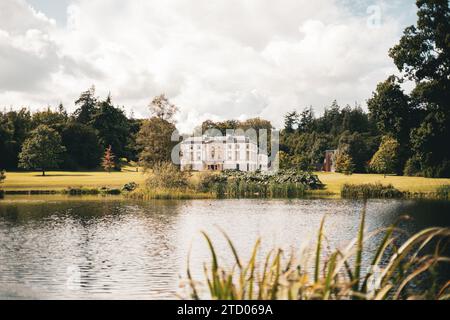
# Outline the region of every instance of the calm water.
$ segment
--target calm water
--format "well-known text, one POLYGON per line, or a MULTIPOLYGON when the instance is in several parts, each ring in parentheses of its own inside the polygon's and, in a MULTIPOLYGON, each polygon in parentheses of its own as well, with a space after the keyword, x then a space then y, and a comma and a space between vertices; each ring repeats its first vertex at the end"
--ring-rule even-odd
MULTIPOLYGON (((321 218, 327 213, 326 232, 330 246, 342 246, 355 237, 363 204, 359 201, 339 200, 214 200, 135 202, 121 199, 42 197, 8 197, 0 202, 0 298, 18 298, 35 299, 96 298, 170 299, 181 293, 180 278, 185 276, 187 254, 191 250, 191 262, 196 279, 203 279, 202 263, 209 261, 210 256, 200 232, 205 229, 216 243, 222 261, 231 261, 230 253, 216 226, 219 226, 227 232, 234 241, 241 255, 248 256, 256 239, 261 236, 263 240, 263 250, 277 246, 287 249, 298 249, 307 244, 316 234, 321 218)), ((402 225, 407 231, 412 232, 430 226, 450 226, 450 202, 429 202, 372 200, 367 203, 367 228, 371 230, 389 225, 401 215, 408 214, 414 219, 402 225)))

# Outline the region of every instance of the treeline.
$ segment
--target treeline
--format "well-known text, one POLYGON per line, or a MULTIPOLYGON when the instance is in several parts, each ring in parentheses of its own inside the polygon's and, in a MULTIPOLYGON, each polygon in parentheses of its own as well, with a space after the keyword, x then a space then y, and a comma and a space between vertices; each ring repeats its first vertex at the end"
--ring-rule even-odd
POLYGON ((46 169, 57 168, 70 170, 89 169, 94 169, 99 166, 106 149, 110 146, 115 155, 114 167, 119 170, 122 157, 128 160, 138 160, 138 152, 135 146, 135 138, 142 121, 128 118, 122 108, 114 106, 110 96, 105 99, 101 99, 95 96, 95 89, 92 88, 82 93, 75 103, 77 108, 73 114, 69 115, 61 104, 55 111, 48 107, 46 110, 33 113, 24 108, 17 111, 6 111, 0 112, 0 165, 2 169, 15 170, 19 168, 34 169, 46 169))
POLYGON ((348 106, 341 108, 335 100, 324 112, 323 116, 316 118, 312 108, 306 108, 300 113, 296 111, 289 112, 285 116, 285 124, 280 137, 280 164, 282 168, 296 167, 302 170, 320 170, 327 150, 337 150, 341 154, 348 154, 351 158, 353 168, 351 172, 367 172, 367 164, 378 148, 381 138, 379 133, 374 123, 370 118, 359 106, 352 108, 348 106))

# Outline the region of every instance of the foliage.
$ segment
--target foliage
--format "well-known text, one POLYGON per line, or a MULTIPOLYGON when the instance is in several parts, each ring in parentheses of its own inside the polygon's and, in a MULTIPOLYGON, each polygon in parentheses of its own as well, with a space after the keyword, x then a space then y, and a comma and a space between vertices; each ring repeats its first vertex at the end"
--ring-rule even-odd
POLYGON ((123 186, 121 190, 127 192, 131 192, 135 190, 138 186, 138 184, 134 182, 131 182, 127 183, 123 186))
POLYGON ((61 104, 56 111, 52 111, 50 107, 42 111, 35 112, 32 116, 31 121, 31 128, 36 128, 41 125, 45 125, 56 130, 60 135, 65 125, 68 120, 68 116, 67 113, 61 104))
POLYGON ((206 280, 203 287, 193 278, 188 260, 187 279, 190 297, 194 299, 245 300, 358 300, 439 299, 448 299, 450 293, 448 285, 439 278, 439 267, 450 261, 448 257, 444 256, 446 246, 450 238, 450 230, 445 228, 432 228, 424 230, 402 241, 402 232, 394 225, 382 230, 365 233, 365 212, 362 212, 357 238, 345 248, 328 250, 324 231, 325 219, 322 220, 315 245, 304 250, 298 259, 293 253, 288 257, 282 249, 272 250, 264 256, 261 250, 261 240, 257 240, 247 263, 240 257, 231 239, 222 231, 234 259, 234 266, 228 267, 221 265, 216 249, 210 237, 203 232, 212 257, 210 266, 204 266, 206 280), (378 239, 375 254, 370 255, 365 242, 378 239), (362 256, 371 255, 371 260, 366 268, 363 264, 362 256), (206 293, 200 290, 206 287, 206 293))
POLYGON ((130 136, 130 128, 128 120, 123 110, 113 106, 110 95, 103 101, 98 101, 98 102, 89 122, 90 126, 95 129, 97 134, 100 145, 102 148, 106 148, 111 145, 116 155, 116 165, 118 165, 117 161, 123 157, 128 158, 127 145, 128 147, 130 136))
POLYGON ((139 158, 141 165, 148 169, 148 168, 152 168, 156 165, 162 162, 167 162, 171 161, 171 153, 177 142, 171 141, 172 133, 176 130, 175 125, 163 119, 156 117, 152 117, 151 119, 144 121, 137 136, 136 142, 140 151, 139 158))
POLYGON ((302 172, 291 169, 289 170, 281 170, 275 173, 248 172, 244 172, 232 170, 226 170, 218 174, 203 174, 200 178, 200 182, 198 188, 199 192, 213 192, 219 197, 226 197, 235 198, 244 197, 275 198, 296 198, 304 195, 306 190, 313 190, 323 188, 322 184, 316 175, 306 172, 302 172))
POLYGON ((395 173, 395 169, 397 164, 398 159, 398 155, 399 143, 394 139, 388 136, 384 136, 381 143, 379 150, 375 154, 370 162, 370 167, 372 171, 385 174, 391 173, 395 173))
POLYGON ((6 179, 6 175, 4 170, 0 170, 0 184, 4 182, 3 181, 6 179))
POLYGON ((31 114, 27 109, 23 108, 17 111, 0 112, 0 162, 4 169, 16 169, 18 166, 18 156, 22 146, 31 128, 31 114))
POLYGON ((371 116, 375 122, 380 132, 384 135, 389 135, 395 138, 402 143, 408 142, 410 129, 410 125, 409 121, 411 110, 410 111, 409 97, 405 95, 398 82, 398 79, 394 76, 390 76, 386 81, 378 84, 376 91, 367 103, 371 116))
POLYGON ((449 128, 450 126, 450 116, 449 111, 444 112, 436 110, 435 112, 428 114, 420 126, 412 131, 411 136, 411 140, 412 148, 415 154, 416 159, 420 162, 421 173, 426 177, 450 177, 450 157, 448 145, 450 134, 449 128))
POLYGON ((404 175, 409 176, 419 176, 422 174, 420 164, 420 160, 418 160, 416 156, 414 156, 407 160, 404 170, 404 175))
POLYGON ((160 162, 162 163, 155 164, 149 174, 146 181, 146 186, 151 189, 151 188, 174 189, 178 189, 180 190, 188 188, 190 173, 186 171, 182 171, 176 166, 169 162, 160 162))
POLYGON ((68 150, 59 166, 64 169, 92 169, 99 166, 103 149, 111 144, 117 156, 117 161, 122 158, 137 160, 137 151, 135 147, 135 139, 141 124, 141 120, 128 119, 122 109, 113 106, 110 96, 103 100, 95 96, 95 90, 93 87, 87 91, 82 93, 75 103, 77 108, 73 114, 69 115, 61 104, 54 110, 49 107, 31 114, 26 108, 16 111, 0 112, 0 161, 6 169, 17 170, 19 163, 19 154, 25 139, 29 136, 31 131, 43 124, 61 134, 63 146, 68 150))
POLYGON ((338 151, 337 155, 336 156, 336 163, 335 161, 336 172, 343 173, 347 175, 351 175, 353 173, 354 169, 354 164, 352 159, 348 153, 349 152, 343 151, 338 151))
POLYGON ((450 110, 448 106, 450 99, 450 49, 448 36, 450 32, 450 9, 448 0, 418 0, 417 25, 406 28, 403 35, 398 44, 389 51, 397 67, 404 75, 404 80, 409 80, 415 82, 415 87, 411 93, 411 98, 417 109, 419 125, 412 130, 411 139, 412 150, 420 164, 423 175, 430 177, 450 177, 450 148, 445 147, 450 136, 450 110))
POLYGON ((295 111, 289 112, 285 117, 285 127, 281 134, 280 141, 280 150, 286 154, 283 168, 295 168, 303 170, 321 170, 324 160, 326 150, 345 149, 353 160, 355 172, 366 172, 367 163, 374 154, 379 143, 378 136, 375 126, 364 111, 358 106, 352 108, 348 106, 341 108, 335 100, 330 107, 326 109, 323 116, 316 118, 311 108, 306 108, 303 112, 299 114, 295 111))
POLYGON ((41 125, 30 133, 30 137, 26 139, 22 146, 22 150, 19 156, 20 161, 19 166, 26 169, 39 169, 42 171, 42 175, 45 175, 46 169, 57 168, 62 159, 62 155, 66 148, 62 144, 60 135, 54 130, 45 125, 41 125))
POLYGON ((171 103, 167 97, 166 98, 165 94, 161 94, 161 95, 154 97, 150 104, 149 103, 149 108, 152 115, 162 120, 169 122, 173 122, 175 114, 179 111, 178 107, 171 103))
POLYGON ((98 167, 101 159, 102 151, 96 132, 92 127, 76 122, 69 122, 64 128, 61 135, 63 144, 66 148, 66 156, 63 164, 65 168, 76 169, 92 169, 98 167))
POLYGON ((403 197, 403 193, 395 188, 391 184, 387 185, 383 185, 379 183, 373 183, 375 184, 368 183, 370 184, 343 184, 341 191, 341 197, 346 198, 361 198, 365 199, 370 198, 399 198, 403 197))
POLYGON ((450 185, 442 185, 437 188, 436 194, 438 199, 449 200, 450 200, 450 185))
POLYGON ((114 167, 115 160, 114 159, 116 158, 113 152, 112 153, 112 149, 111 144, 105 151, 104 155, 102 159, 102 167, 103 167, 105 171, 110 172, 114 167))
POLYGON ((79 123, 87 125, 91 123, 93 115, 95 111, 97 103, 97 98, 95 95, 95 88, 93 85, 91 88, 81 94, 79 98, 75 101, 75 105, 78 107, 74 113, 75 120, 79 123))

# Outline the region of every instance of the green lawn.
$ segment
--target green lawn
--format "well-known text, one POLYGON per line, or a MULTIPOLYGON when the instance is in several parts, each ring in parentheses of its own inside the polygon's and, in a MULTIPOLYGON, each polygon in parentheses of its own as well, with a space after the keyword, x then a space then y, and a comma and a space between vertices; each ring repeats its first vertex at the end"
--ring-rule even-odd
POLYGON ((450 179, 436 179, 417 177, 393 176, 387 176, 386 179, 383 175, 373 174, 355 174, 348 176, 337 173, 326 173, 320 172, 316 174, 320 177, 319 178, 326 186, 326 191, 335 194, 339 194, 343 184, 347 183, 354 184, 376 183, 378 182, 384 185, 391 184, 401 191, 418 192, 425 193, 434 192, 439 185, 450 185, 450 179))
POLYGON ((61 190, 70 187, 112 187, 120 187, 129 182, 142 183, 145 178, 142 172, 135 172, 135 168, 129 167, 120 172, 92 172, 88 171, 84 172, 52 171, 46 172, 46 176, 42 176, 40 172, 6 172, 6 179, 2 185, 2 188, 7 191, 18 190, 61 190))

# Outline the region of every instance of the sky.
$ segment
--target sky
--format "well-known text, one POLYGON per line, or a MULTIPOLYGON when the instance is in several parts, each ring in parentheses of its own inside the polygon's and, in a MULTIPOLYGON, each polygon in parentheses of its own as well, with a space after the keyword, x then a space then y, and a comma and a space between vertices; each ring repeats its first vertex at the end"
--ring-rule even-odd
POLYGON ((180 130, 187 132, 205 120, 243 119, 261 117, 270 120, 277 127, 281 126, 285 112, 312 106, 318 116, 335 98, 340 105, 365 105, 378 83, 397 71, 387 51, 398 42, 405 27, 416 23, 415 0, 210 0, 206 1, 167 0, 163 1, 145 0, 0 0, 0 106, 7 109, 25 107, 35 110, 57 106, 61 101, 70 112, 75 109, 74 102, 81 92, 94 85, 98 96, 103 97, 111 93, 114 104, 125 107, 127 114, 139 117, 149 117, 148 104, 154 96, 164 93, 181 109, 176 119, 180 130))

